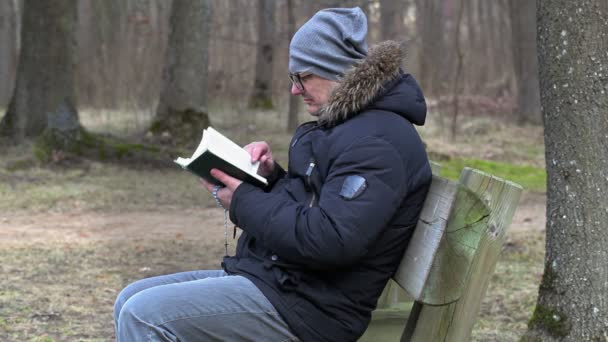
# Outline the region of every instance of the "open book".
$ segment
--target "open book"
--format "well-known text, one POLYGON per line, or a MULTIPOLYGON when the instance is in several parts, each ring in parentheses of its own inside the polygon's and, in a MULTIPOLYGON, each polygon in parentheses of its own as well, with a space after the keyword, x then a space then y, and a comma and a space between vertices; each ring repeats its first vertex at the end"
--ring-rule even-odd
POLYGON ((251 158, 250 154, 238 145, 215 130, 211 126, 203 131, 203 136, 201 141, 191 158, 185 158, 179 157, 173 161, 178 164, 183 168, 201 177, 214 184, 220 185, 223 184, 210 175, 210 170, 216 168, 234 177, 243 181, 260 187, 264 187, 268 184, 265 178, 257 174, 259 162, 251 163, 251 158))

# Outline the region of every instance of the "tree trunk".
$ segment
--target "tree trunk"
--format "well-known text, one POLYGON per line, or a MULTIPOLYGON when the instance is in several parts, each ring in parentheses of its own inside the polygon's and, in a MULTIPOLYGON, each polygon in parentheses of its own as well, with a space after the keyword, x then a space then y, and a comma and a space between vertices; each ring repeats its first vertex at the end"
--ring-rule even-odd
POLYGON ((170 23, 171 30, 166 55, 160 98, 156 113, 156 117, 150 128, 152 135, 160 137, 166 142, 177 144, 188 144, 197 143, 200 139, 203 129, 209 125, 207 101, 208 49, 209 36, 210 4, 208 0, 181 0, 173 2, 170 23))
POLYGON ((529 323, 529 330, 522 341, 606 341, 608 337, 608 222, 608 101, 607 91, 608 41, 605 36, 608 31, 608 2, 604 0, 589 0, 584 5, 567 0, 539 0, 537 16, 541 100, 545 129, 547 184, 547 218, 545 268, 534 313, 529 323))
MULTIPOLYGON (((298 123, 298 110, 300 99, 296 96, 291 95, 291 92, 289 92, 288 113, 288 120, 286 128, 287 132, 294 132, 297 127, 298 123)), ((296 21, 294 13, 294 0, 287 0, 287 25, 288 37, 287 44, 289 47, 289 43, 295 32, 296 21)), ((291 89, 291 81, 289 85, 291 89)))
POLYGON ((27 137, 40 136, 48 127, 51 133, 61 134, 61 141, 68 142, 80 129, 78 114, 75 108, 75 84, 74 80, 75 54, 75 31, 77 19, 77 0, 40 1, 34 0, 25 0, 21 35, 21 48, 16 85, 6 115, 0 123, 0 135, 10 136, 16 143, 27 137))
POLYGON ((444 78, 441 71, 442 57, 445 55, 443 39, 443 24, 442 1, 434 0, 416 0, 416 21, 417 31, 421 40, 420 59, 420 69, 419 76, 420 82, 426 96, 433 97, 439 95, 442 86, 440 83, 444 78))
POLYGON ((460 108, 459 97, 462 91, 462 87, 461 85, 463 76, 462 74, 464 55, 461 46, 461 32, 462 20, 464 13, 465 5, 464 1, 459 1, 458 6, 458 12, 454 27, 455 31, 454 34, 456 66, 452 87, 452 117, 450 133, 450 137, 451 141, 455 141, 457 132, 459 111, 460 108))
POLYGON ((531 123, 541 124, 540 105, 540 94, 538 86, 538 66, 536 40, 536 4, 534 0, 510 0, 509 5, 512 34, 512 48, 515 77, 517 85, 517 105, 515 115, 518 124, 531 123))
POLYGON ((255 108, 268 109, 273 108, 272 97, 273 53, 274 20, 275 4, 273 0, 258 0, 258 41, 256 55, 255 77, 252 95, 250 101, 250 107, 255 108))
POLYGON ((18 5, 16 0, 6 0, 0 2, 0 44, 3 48, 0 51, 0 81, 0 107, 3 107, 10 97, 15 80, 15 72, 17 65, 18 41, 18 5))
POLYGON ((380 15, 381 39, 384 40, 398 40, 403 39, 403 15, 405 12, 403 1, 395 0, 381 0, 380 5, 381 17, 380 15))

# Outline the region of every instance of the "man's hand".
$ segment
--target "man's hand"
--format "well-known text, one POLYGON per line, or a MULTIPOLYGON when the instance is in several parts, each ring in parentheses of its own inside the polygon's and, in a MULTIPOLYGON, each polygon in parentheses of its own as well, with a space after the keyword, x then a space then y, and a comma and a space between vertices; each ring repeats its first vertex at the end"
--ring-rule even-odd
MULTIPOLYGON (((223 172, 217 169, 211 169, 211 175, 226 186, 222 188, 217 192, 217 197, 224 208, 229 209, 230 207, 233 194, 236 189, 242 182, 242 181, 230 176, 223 172)), ((210 193, 212 193, 214 189, 215 185, 201 178, 201 182, 210 193)))
POLYGON ((270 147, 267 142, 263 141, 261 142, 253 142, 245 146, 244 148, 251 156, 251 162, 253 163, 259 161, 260 165, 258 170, 258 174, 264 177, 268 177, 274 172, 275 164, 270 147))

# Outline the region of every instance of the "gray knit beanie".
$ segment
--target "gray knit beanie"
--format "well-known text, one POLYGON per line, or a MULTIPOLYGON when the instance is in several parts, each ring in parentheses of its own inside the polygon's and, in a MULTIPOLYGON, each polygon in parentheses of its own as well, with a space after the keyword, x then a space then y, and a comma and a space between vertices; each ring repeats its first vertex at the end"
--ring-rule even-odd
POLYGON ((367 45, 366 41, 367 29, 367 19, 361 8, 332 8, 319 11, 296 32, 291 41, 289 52, 289 73, 296 73, 309 72, 323 78, 336 81, 340 79, 349 68, 367 55, 367 45))

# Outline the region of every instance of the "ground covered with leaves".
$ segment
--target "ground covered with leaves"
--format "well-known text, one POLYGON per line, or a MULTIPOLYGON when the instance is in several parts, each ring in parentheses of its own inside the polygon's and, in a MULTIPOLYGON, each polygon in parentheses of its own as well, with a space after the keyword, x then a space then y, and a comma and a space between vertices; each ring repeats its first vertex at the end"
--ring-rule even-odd
MULTIPOLYGON (((18 161, 29 151, 27 145, 18 147, 0 147, 0 315, 0 341, 109 341, 114 339, 112 315, 113 302, 120 289, 134 280, 150 276, 195 269, 217 268, 224 253, 223 215, 192 175, 177 168, 152 168, 148 166, 83 160, 63 165, 60 160, 43 165, 19 165, 18 161)), ((484 120, 461 127, 461 138, 455 142, 446 141, 435 127, 425 128, 421 133, 432 155, 442 163, 447 176, 456 177, 462 164, 483 168, 494 168, 509 180, 524 173, 535 175, 519 181, 527 188, 516 214, 473 332, 474 341, 517 341, 524 331, 534 305, 543 265, 545 199, 543 171, 542 129, 538 127, 516 127, 484 120)), ((277 132, 257 129, 245 131, 229 127, 219 127, 229 136, 242 143, 269 137, 276 150, 277 159, 285 164, 289 135, 277 132)))

